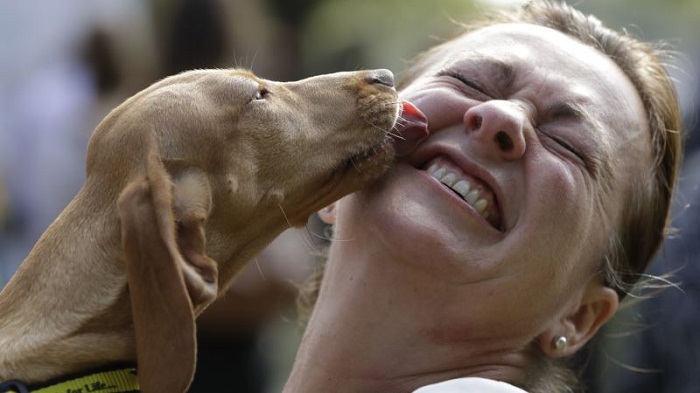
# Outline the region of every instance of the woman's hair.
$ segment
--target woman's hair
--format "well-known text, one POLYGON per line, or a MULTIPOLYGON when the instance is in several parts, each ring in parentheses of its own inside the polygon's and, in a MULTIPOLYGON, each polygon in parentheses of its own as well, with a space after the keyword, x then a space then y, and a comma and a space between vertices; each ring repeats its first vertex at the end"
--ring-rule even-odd
MULTIPOLYGON (((620 32, 607 28, 596 18, 583 13, 562 2, 547 0, 534 0, 519 8, 497 11, 474 23, 468 24, 458 37, 478 29, 493 25, 507 23, 522 23, 538 25, 559 31, 596 49, 614 61, 634 85, 643 103, 647 118, 652 146, 653 163, 634 185, 618 226, 610 237, 601 262, 602 275, 607 286, 615 289, 620 298, 624 297, 637 283, 667 234, 672 193, 678 175, 682 154, 681 115, 677 95, 672 81, 663 64, 668 55, 660 46, 643 42, 624 32, 620 32)), ((537 363, 522 386, 532 392, 566 392, 575 390, 577 378, 569 368, 561 366, 560 362, 540 354, 536 354, 537 363)), ((409 84, 424 71, 433 54, 443 46, 439 45, 419 56, 396 86, 400 89, 409 84)), ((619 130, 625 132, 633 132, 636 130, 619 130)))

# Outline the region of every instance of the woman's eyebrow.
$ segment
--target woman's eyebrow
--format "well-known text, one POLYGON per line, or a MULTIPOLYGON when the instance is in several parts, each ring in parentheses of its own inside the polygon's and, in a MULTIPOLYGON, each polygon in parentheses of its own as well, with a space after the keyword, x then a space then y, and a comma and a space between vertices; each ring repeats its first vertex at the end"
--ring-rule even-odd
POLYGON ((511 88, 514 82, 516 75, 515 69, 512 64, 503 61, 498 59, 485 59, 486 63, 485 66, 487 67, 491 77, 501 88, 506 90, 511 88))
POLYGON ((459 62, 447 67, 457 70, 465 70, 474 69, 478 71, 491 82, 495 84, 500 88, 507 90, 511 88, 515 80, 516 74, 513 65, 501 59, 488 56, 478 55, 474 55, 462 62, 459 62))

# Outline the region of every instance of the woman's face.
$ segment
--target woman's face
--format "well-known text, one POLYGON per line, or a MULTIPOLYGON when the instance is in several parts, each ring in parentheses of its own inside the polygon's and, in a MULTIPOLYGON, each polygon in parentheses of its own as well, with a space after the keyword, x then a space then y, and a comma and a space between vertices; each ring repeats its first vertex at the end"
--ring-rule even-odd
POLYGON ((453 41, 431 55, 422 71, 401 93, 401 98, 415 104, 428 118, 430 136, 411 155, 395 165, 383 180, 357 194, 345 198, 339 206, 337 228, 340 237, 359 239, 371 249, 389 253, 395 264, 391 274, 409 276, 415 289, 436 304, 432 316, 449 320, 454 328, 435 333, 441 337, 464 334, 471 328, 483 327, 490 333, 511 334, 514 328, 536 335, 552 319, 574 311, 590 283, 600 284, 596 276, 607 240, 615 230, 633 184, 650 162, 650 145, 643 107, 633 85, 610 59, 590 47, 554 30, 527 24, 501 24, 481 29, 453 41))

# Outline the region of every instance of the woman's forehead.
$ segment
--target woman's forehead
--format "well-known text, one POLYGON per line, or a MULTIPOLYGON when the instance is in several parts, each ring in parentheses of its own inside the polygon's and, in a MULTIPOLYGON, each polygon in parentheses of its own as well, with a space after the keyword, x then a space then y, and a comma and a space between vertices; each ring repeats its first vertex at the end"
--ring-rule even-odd
POLYGON ((514 64, 523 60, 539 60, 539 66, 554 65, 547 60, 554 60, 576 66, 591 68, 598 68, 604 71, 608 71, 612 68, 621 73, 616 64, 605 55, 591 46, 557 30, 537 25, 521 23, 498 24, 485 27, 466 33, 459 37, 442 45, 439 51, 434 52, 426 61, 432 65, 443 65, 475 58, 486 58, 495 63, 514 64))

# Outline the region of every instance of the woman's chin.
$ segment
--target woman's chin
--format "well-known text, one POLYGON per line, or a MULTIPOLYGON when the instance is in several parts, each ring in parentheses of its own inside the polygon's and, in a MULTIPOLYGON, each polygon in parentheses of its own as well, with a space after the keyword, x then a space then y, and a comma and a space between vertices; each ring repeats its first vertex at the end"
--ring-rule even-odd
POLYGON ((473 280, 472 271, 468 255, 483 255, 488 253, 486 247, 493 246, 497 240, 478 223, 468 216, 456 217, 456 210, 451 202, 445 200, 424 184, 427 180, 423 172, 406 165, 395 165, 387 176, 371 186, 347 198, 345 208, 349 210, 345 217, 353 220, 352 234, 345 233, 344 237, 361 238, 365 242, 377 242, 376 246, 381 247, 394 259, 414 266, 450 281, 473 280))

